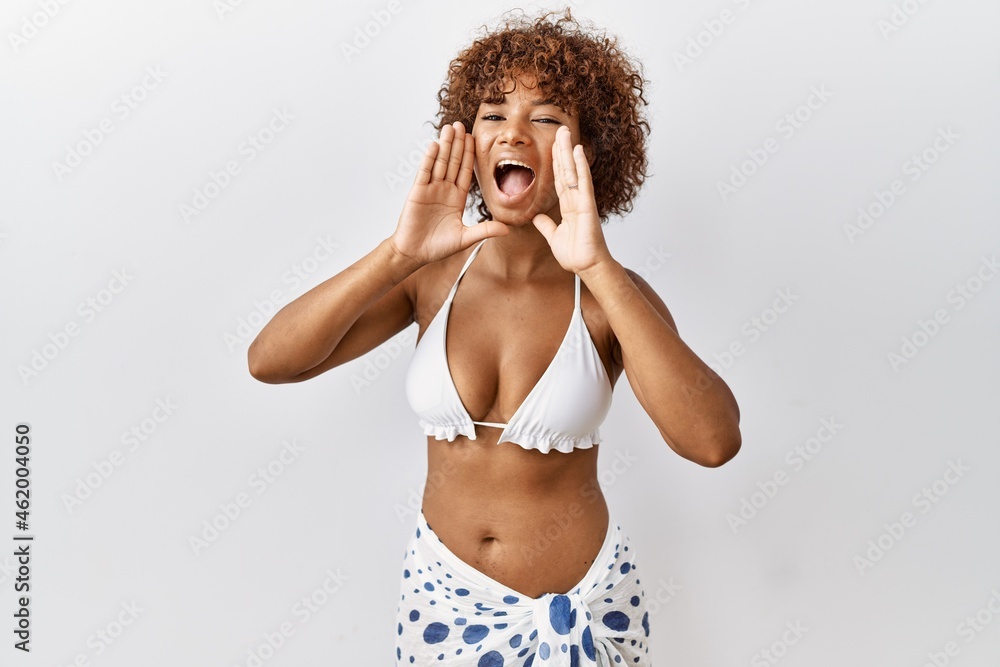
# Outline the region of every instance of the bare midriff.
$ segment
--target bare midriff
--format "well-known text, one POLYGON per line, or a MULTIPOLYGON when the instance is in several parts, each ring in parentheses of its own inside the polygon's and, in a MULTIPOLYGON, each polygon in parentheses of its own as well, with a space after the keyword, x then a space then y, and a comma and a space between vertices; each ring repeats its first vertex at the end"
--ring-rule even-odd
POLYGON ((460 435, 452 442, 428 437, 428 476, 423 497, 423 510, 426 520, 445 546, 468 565, 521 594, 535 599, 546 593, 566 593, 575 588, 589 570, 603 544, 608 527, 608 508, 597 479, 598 446, 570 452, 527 450, 512 442, 497 443, 501 428, 476 425, 476 441, 460 435))

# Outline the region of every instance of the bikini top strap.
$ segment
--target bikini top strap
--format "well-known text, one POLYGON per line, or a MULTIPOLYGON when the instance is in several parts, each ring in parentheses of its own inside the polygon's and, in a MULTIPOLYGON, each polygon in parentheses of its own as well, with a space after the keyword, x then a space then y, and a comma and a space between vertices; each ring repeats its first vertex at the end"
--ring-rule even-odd
POLYGON ((580 310, 581 298, 581 289, 580 285, 581 281, 579 275, 574 274, 575 276, 575 308, 580 310))
POLYGON ((456 292, 458 284, 480 249, 482 245, 487 239, 479 242, 474 249, 465 262, 447 298, 451 300, 456 292))

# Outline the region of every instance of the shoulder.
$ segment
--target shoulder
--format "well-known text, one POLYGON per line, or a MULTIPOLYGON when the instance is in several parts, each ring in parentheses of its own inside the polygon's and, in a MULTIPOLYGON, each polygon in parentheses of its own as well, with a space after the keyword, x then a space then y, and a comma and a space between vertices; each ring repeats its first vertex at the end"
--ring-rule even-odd
POLYGON ((634 271, 626 267, 625 272, 643 295, 660 315, 670 326, 677 333, 677 328, 669 309, 649 283, 634 271))
POLYGON ((475 248, 475 244, 453 254, 422 266, 407 277, 404 281, 404 289, 413 305, 414 319, 421 327, 431 320, 443 304, 452 286, 457 279, 462 267, 475 248))

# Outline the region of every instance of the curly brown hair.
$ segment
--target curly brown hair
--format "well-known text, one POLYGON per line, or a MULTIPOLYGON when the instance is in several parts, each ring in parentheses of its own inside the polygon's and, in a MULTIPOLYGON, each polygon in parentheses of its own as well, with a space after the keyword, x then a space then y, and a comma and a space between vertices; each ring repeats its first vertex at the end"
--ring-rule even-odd
MULTIPOLYGON (((611 214, 624 215, 632 210, 633 200, 645 179, 647 166, 646 141, 651 127, 642 112, 642 105, 649 104, 643 95, 645 81, 640 63, 632 61, 614 38, 585 27, 573 18, 569 6, 560 11, 547 12, 535 18, 505 14, 506 22, 492 31, 484 24, 485 33, 451 61, 446 81, 437 93, 439 104, 437 131, 457 120, 470 132, 481 102, 499 103, 503 95, 512 91, 502 89, 504 80, 514 81, 518 75, 526 73, 534 76, 541 91, 578 117, 583 142, 590 146, 595 158, 591 168, 599 216, 603 225, 611 214)), ((469 190, 482 222, 491 218, 475 177, 469 190)))

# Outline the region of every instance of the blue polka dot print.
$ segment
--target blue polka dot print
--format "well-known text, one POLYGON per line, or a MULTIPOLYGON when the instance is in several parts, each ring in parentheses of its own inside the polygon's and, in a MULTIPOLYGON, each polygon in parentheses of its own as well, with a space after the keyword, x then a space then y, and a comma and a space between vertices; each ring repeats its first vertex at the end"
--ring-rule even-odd
POLYGON ((610 520, 603 546, 587 574, 575 588, 565 593, 548 593, 534 600, 500 583, 460 559, 443 544, 419 512, 415 528, 405 550, 400 585, 395 654, 397 667, 441 665, 463 667, 588 667, 622 665, 649 667, 649 623, 640 569, 628 539, 615 521, 610 520))

